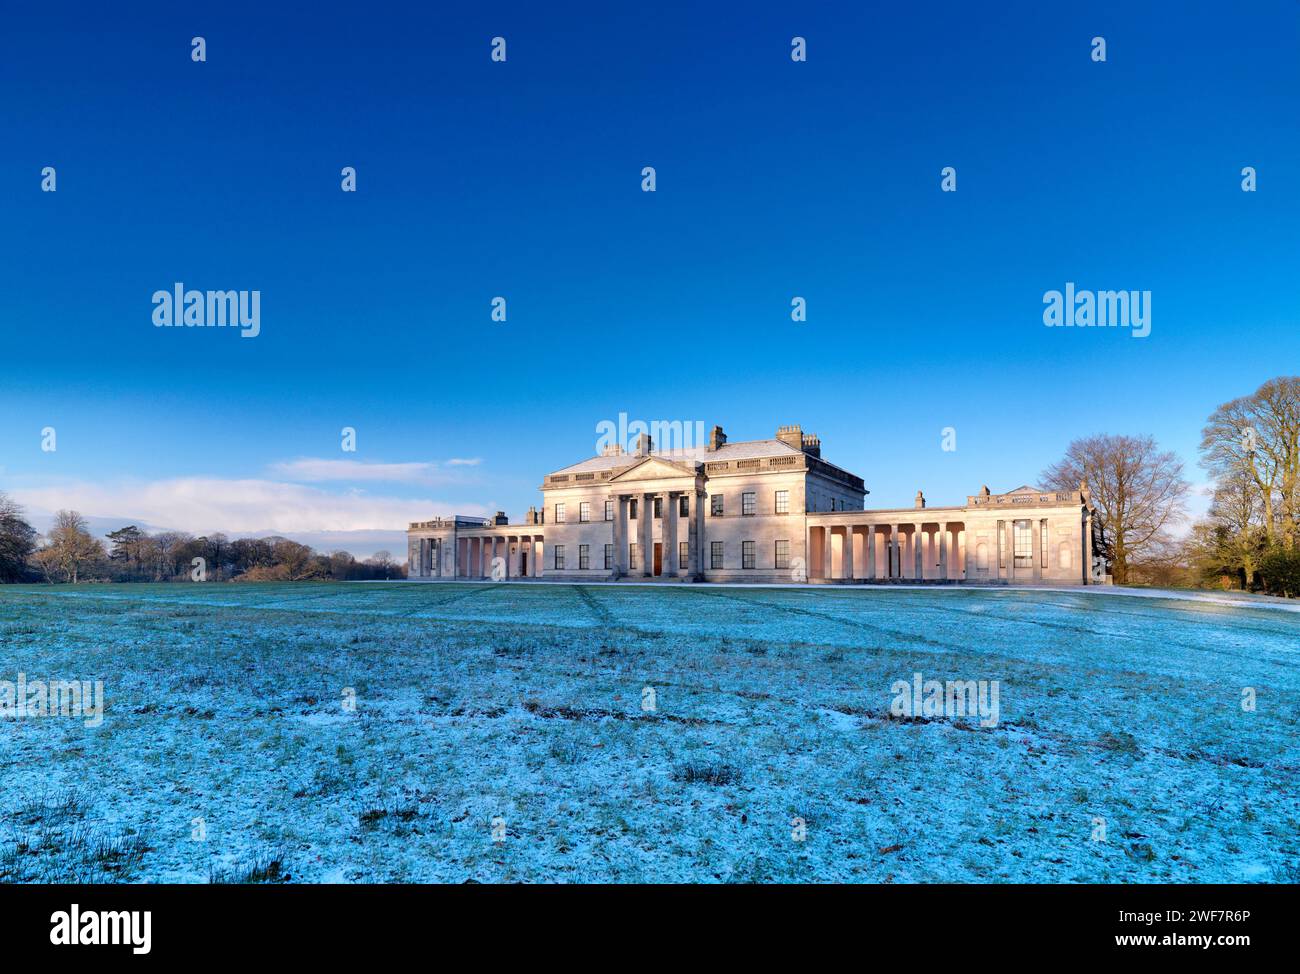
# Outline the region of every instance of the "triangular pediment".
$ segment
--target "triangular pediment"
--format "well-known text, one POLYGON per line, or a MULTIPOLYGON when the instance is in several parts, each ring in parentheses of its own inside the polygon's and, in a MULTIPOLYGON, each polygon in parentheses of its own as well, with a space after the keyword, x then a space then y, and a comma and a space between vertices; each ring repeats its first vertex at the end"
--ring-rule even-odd
POLYGON ((644 459, 611 478, 610 482, 619 482, 668 479, 682 477, 693 477, 697 475, 694 465, 686 462, 676 462, 653 456, 644 459))
POLYGON ((1022 486, 1013 490, 1008 492, 1008 494, 1037 494, 1042 492, 1038 489, 1027 485, 1022 485, 1022 486))

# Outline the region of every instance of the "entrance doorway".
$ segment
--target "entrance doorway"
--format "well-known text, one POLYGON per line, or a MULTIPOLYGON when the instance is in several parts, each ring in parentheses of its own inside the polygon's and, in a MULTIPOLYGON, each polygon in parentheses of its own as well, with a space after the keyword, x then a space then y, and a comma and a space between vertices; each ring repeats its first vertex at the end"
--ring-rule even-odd
POLYGON ((527 546, 525 546, 520 548, 520 575, 524 577, 528 577, 528 555, 527 546))
POLYGON ((653 574, 659 577, 662 573, 662 544, 659 542, 654 543, 653 558, 653 574))

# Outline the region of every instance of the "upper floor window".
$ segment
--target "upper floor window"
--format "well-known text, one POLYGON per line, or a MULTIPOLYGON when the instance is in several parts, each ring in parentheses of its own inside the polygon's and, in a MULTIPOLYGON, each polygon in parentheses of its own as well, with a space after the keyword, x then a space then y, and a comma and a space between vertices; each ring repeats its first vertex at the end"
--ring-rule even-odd
POLYGON ((689 517, 689 496, 684 495, 679 498, 679 508, 678 512, 680 517, 685 518, 689 517))
POLYGON ((614 521, 614 507, 615 501, 607 499, 604 503, 604 521, 614 521))
POLYGON ((590 502, 580 502, 579 517, 579 522, 590 522, 591 507, 590 502))
POLYGON ((742 495, 742 515, 754 515, 756 512, 756 494, 753 492, 744 492, 742 495))
POLYGON ((657 519, 662 518, 662 497, 653 497, 653 517, 657 519))
POLYGON ((629 502, 629 520, 635 520, 638 516, 638 501, 632 498, 629 502))
POLYGON ((710 499, 711 507, 711 516, 723 516, 724 512, 724 495, 720 494, 713 494, 710 499))
POLYGON ((775 512, 778 514, 785 514, 789 512, 789 490, 777 490, 775 493, 775 512))
POLYGON ((561 502, 555 503, 555 521, 557 524, 566 522, 565 503, 561 502))

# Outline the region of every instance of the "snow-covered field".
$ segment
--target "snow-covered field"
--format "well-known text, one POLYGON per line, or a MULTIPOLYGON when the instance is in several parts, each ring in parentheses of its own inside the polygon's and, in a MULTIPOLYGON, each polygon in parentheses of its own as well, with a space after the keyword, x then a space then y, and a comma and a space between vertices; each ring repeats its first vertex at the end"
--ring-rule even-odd
POLYGON ((0 719, 0 880, 198 881, 264 876, 307 882, 461 881, 1272 882, 1300 880, 1299 616, 1274 608, 1105 593, 946 589, 653 587, 539 584, 300 584, 0 587, 0 680, 102 679, 107 707, 100 727, 67 715, 0 719), (999 681, 999 719, 891 716, 894 682, 929 679, 999 681))

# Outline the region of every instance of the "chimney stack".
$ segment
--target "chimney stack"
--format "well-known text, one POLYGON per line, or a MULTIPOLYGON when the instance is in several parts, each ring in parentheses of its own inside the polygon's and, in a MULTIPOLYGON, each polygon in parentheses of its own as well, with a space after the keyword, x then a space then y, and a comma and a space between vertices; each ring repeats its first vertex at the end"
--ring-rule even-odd
POLYGON ((926 502, 921 490, 918 489, 915 500, 915 509, 924 509, 926 506, 926 502))
POLYGON ((653 441, 648 433, 640 433, 636 439, 635 454, 639 457, 649 456, 653 449, 653 441))
POLYGON ((716 451, 727 442, 727 438, 720 425, 715 425, 712 429, 710 433, 708 450, 712 452, 716 451))
POLYGON ((797 424, 792 425, 783 425, 778 427, 776 435, 777 439, 797 450, 803 450, 803 436, 801 426, 797 424))

